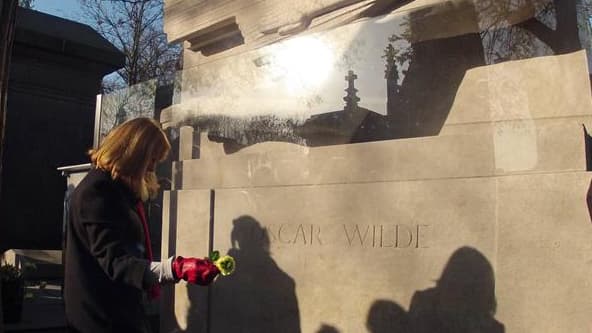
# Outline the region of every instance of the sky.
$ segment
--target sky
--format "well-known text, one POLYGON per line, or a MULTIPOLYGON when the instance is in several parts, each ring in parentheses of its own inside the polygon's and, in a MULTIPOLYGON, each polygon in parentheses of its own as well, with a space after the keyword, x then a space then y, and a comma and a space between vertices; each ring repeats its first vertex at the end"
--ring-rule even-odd
POLYGON ((78 0, 35 0, 33 9, 42 12, 52 15, 75 21, 80 22, 81 20, 81 15, 80 6, 78 0))
MULTIPOLYGON (((389 36, 399 29, 397 19, 389 19, 384 22, 376 21, 344 27, 333 32, 299 43, 298 39, 290 43, 284 43, 264 49, 263 53, 271 54, 278 66, 274 67, 253 68, 252 58, 243 66, 237 66, 239 61, 235 59, 231 65, 235 70, 228 73, 228 79, 206 82, 199 88, 205 95, 199 94, 199 107, 204 112, 219 112, 223 109, 235 109, 227 96, 234 96, 244 110, 257 110, 262 113, 277 112, 278 108, 288 113, 305 110, 306 114, 311 114, 335 111, 343 108, 346 84, 345 76, 350 68, 359 74, 356 83, 361 106, 382 114, 386 114, 386 84, 384 78, 384 62, 382 55, 389 36), (259 72, 241 84, 237 78, 253 72, 259 72), (281 50, 285 47, 288 52, 281 50)), ((35 0, 33 9, 75 21, 82 21, 79 0, 35 0)), ((211 76, 219 78, 223 73, 214 71, 211 76)))

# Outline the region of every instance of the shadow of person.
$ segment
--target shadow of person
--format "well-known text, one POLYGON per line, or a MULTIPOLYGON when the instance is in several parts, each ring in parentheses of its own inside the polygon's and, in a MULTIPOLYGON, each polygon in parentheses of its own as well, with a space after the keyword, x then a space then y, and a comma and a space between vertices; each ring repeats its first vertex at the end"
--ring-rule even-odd
POLYGON ((490 333, 501 333, 505 332, 504 326, 494 318, 496 308, 495 287, 494 273, 492 267, 486 258, 476 249, 469 247, 462 247, 455 251, 449 260, 440 278, 437 282, 436 287, 416 292, 412 298, 409 311, 410 333, 438 332, 443 333, 467 333, 471 332, 490 333))
POLYGON ((339 330, 334 326, 329 325, 325 324, 321 324, 321 326, 317 332, 318 333, 339 333, 339 330))
POLYGON ((407 313, 401 306, 394 302, 389 300, 376 300, 372 305, 369 311, 366 326, 371 333, 406 333, 408 330, 408 318, 407 313))
POLYGON ((321 326, 316 333, 339 333, 339 330, 333 326, 325 324, 322 324, 321 326))
POLYGON ((188 305, 186 322, 187 326, 183 332, 190 333, 203 333, 208 332, 207 324, 208 296, 209 290, 198 285, 186 284, 188 300, 188 305))
POLYGON ((295 292, 295 281, 277 266, 270 254, 270 241, 266 230, 252 216, 241 216, 233 221, 233 229, 231 233, 232 249, 227 253, 236 259, 236 270, 231 276, 218 277, 211 290, 210 316, 211 320, 211 332, 270 332, 297 333, 301 332, 298 302, 295 292))

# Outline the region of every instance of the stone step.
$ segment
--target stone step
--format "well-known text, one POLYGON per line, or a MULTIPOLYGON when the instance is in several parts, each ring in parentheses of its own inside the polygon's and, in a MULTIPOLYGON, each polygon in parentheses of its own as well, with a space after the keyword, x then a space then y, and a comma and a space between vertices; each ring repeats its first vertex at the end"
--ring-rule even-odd
POLYGON ((182 173, 182 177, 176 177, 176 189, 222 188, 372 182, 479 177, 510 174, 582 171, 586 169, 585 145, 582 123, 592 129, 592 116, 528 120, 504 121, 486 123, 451 126, 439 136, 311 148, 282 143, 264 143, 252 146, 233 154, 225 155, 221 144, 207 141, 207 136, 202 134, 200 159, 188 160, 176 163, 175 169, 182 173))
POLYGON ((467 70, 459 87, 444 127, 452 125, 513 120, 525 120, 590 116, 592 109, 592 99, 585 51, 580 51, 571 54, 533 58, 525 60, 510 61, 493 65, 478 67, 467 70))

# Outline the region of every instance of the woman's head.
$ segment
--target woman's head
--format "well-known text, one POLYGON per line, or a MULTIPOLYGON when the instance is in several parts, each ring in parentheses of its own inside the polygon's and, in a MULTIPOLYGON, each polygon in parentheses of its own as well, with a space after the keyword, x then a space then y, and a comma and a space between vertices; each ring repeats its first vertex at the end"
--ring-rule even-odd
POLYGON ((171 147, 166 136, 157 122, 149 118, 137 118, 128 121, 112 129, 97 149, 90 150, 89 154, 92 162, 96 167, 109 172, 113 179, 119 179, 128 185, 143 201, 156 194, 159 186, 154 171, 155 164, 165 159, 171 147))

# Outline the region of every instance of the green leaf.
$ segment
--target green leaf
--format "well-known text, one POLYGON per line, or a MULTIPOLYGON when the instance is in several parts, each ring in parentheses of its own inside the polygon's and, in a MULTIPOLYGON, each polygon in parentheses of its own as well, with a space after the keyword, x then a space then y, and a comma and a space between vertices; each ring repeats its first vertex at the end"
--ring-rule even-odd
POLYGON ((213 251, 212 253, 211 251, 210 257, 209 255, 211 261, 215 262, 216 261, 220 258, 220 256, 219 251, 213 251))

